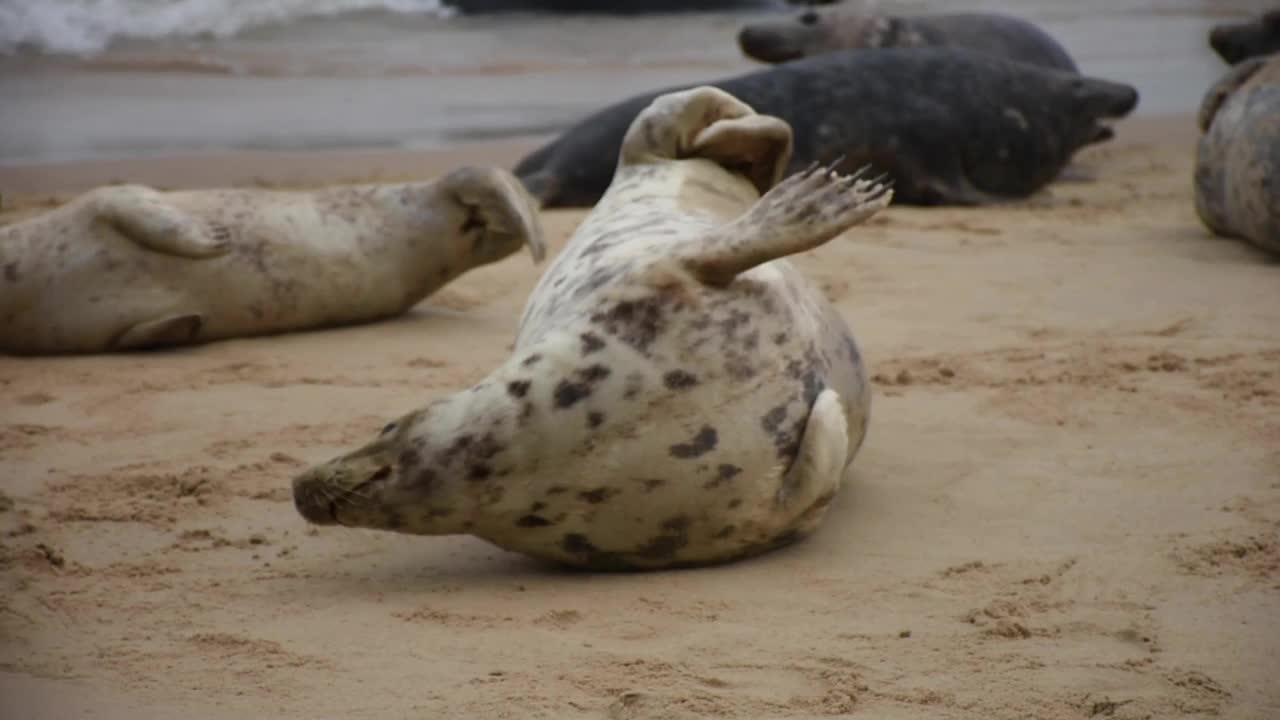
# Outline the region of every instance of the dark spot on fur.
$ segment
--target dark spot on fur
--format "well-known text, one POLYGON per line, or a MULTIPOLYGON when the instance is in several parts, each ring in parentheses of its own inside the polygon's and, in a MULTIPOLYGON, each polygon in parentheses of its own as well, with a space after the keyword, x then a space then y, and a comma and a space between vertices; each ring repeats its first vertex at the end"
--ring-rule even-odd
POLYGON ((512 396, 518 398, 523 398, 527 393, 531 386, 531 381, 525 380, 510 381, 507 386, 507 392, 512 396))
POLYGON ((539 512, 547 507, 546 503, 539 501, 532 504, 530 511, 531 513, 535 513, 539 512))
POLYGON ((530 367, 537 363, 542 357, 540 354, 534 353, 524 359, 521 364, 525 367, 530 367))
POLYGON ((431 468, 425 468, 416 475, 413 483, 420 488, 425 489, 430 488, 435 482, 437 478, 437 474, 435 470, 431 468))
POLYGON ((592 553, 598 550, 589 540, 586 536, 580 533, 567 533, 562 540, 562 547, 566 552, 575 554, 582 553, 592 553))
POLYGON ((699 381, 696 376, 683 370, 678 369, 667 372, 664 376, 664 383, 667 388, 671 390, 685 390, 698 385, 699 381))
POLYGON ((551 521, 539 515, 529 514, 521 517, 516 521, 516 525, 523 528, 542 527, 548 526, 553 524, 551 521))
POLYGON ((404 468, 411 468, 417 466, 421 461, 421 455, 415 450, 411 448, 403 451, 399 456, 398 463, 404 468))
POLYGON ((596 411, 590 411, 587 416, 587 423, 588 427, 593 429, 599 427, 605 421, 605 416, 602 412, 596 411))
POLYGON ((627 376, 623 395, 624 399, 634 399, 640 393, 643 388, 643 375, 637 372, 633 372, 627 376))
POLYGON ((728 504, 728 508, 733 509, 739 507, 742 503, 742 499, 732 499, 728 504))
POLYGON ((4 275, 6 280, 10 282, 15 282, 19 279, 18 268, 18 262, 9 262, 4 267, 4 275))
POLYGON ((761 425, 765 432, 772 436, 776 436, 787 415, 787 405, 780 405, 772 409, 761 418, 761 425))
POLYGON ((669 451, 671 456, 684 459, 699 457, 715 449, 718 443, 718 434, 715 428, 705 425, 689 443, 682 443, 670 446, 669 451))
POLYGON ((604 341, 598 336, 589 332, 585 332, 580 335, 582 346, 581 355, 587 355, 600 350, 605 346, 604 341))
POLYGON ((557 495, 562 494, 568 491, 568 488, 561 486, 553 486, 548 489, 547 493, 550 497, 550 495, 557 495))
POLYGON ((494 473, 490 466, 483 464, 472 465, 468 473, 468 478, 473 481, 482 481, 487 479, 494 473))
POLYGON ((606 378, 612 373, 608 367, 597 364, 577 371, 578 376, 585 382, 590 383, 594 383, 606 378))
POLYGON ((736 526, 730 524, 723 528, 714 535, 714 539, 725 539, 731 536, 736 530, 736 526))
POLYGON ((643 557, 654 559, 664 559, 673 557, 677 552, 688 544, 688 530, 690 523, 689 518, 685 514, 667 519, 662 526, 662 534, 652 538, 637 550, 637 554, 643 557))
POLYGON ((716 477, 704 484, 704 489, 713 489, 731 480, 742 472, 742 468, 731 464, 720 464, 717 468, 716 477))
POLYGON ((604 502, 619 492, 615 489, 604 487, 591 490, 578 492, 578 498, 591 504, 598 504, 604 502))
POLYGON ((557 386, 554 392, 554 401, 557 408, 566 408, 570 407, 591 394, 591 389, 589 385, 585 383, 572 383, 566 380, 562 380, 557 386))
POLYGON ((666 481, 662 479, 650 478, 642 480, 645 492, 651 492, 666 484, 666 481))
POLYGON ((641 352, 645 352, 663 330, 662 301, 659 297, 654 296, 640 299, 621 301, 608 310, 593 314, 590 319, 594 323, 602 325, 607 333, 613 335, 641 352))

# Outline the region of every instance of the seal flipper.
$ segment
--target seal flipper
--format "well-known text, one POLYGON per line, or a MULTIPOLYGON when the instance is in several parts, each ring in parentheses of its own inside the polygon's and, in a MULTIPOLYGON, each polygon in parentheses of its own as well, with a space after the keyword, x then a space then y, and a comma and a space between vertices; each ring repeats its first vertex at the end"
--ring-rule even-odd
POLYGON ((194 259, 203 259, 223 255, 231 250, 230 230, 222 225, 203 222, 168 203, 160 192, 141 186, 117 186, 96 191, 93 206, 97 216, 134 242, 154 252, 194 259))
POLYGON ((888 206, 894 194, 890 185, 877 179, 863 179, 865 168, 848 176, 840 176, 828 167, 812 167, 791 176, 768 191, 738 219, 719 228, 703 242, 691 244, 682 262, 701 282, 716 286, 728 285, 737 275, 763 263, 820 246, 888 206))
POLYGON ((204 323, 204 317, 199 314, 184 314, 163 317, 158 319, 140 322, 126 329, 114 338, 108 345, 108 349, 116 351, 138 350, 186 344, 195 339, 204 323))
POLYGON ((806 531, 815 525, 841 485, 844 472, 849 460, 849 445, 847 420, 838 393, 828 387, 819 394, 810 412, 796 458, 784 475, 776 496, 776 504, 780 509, 799 511, 794 521, 798 530, 806 531))

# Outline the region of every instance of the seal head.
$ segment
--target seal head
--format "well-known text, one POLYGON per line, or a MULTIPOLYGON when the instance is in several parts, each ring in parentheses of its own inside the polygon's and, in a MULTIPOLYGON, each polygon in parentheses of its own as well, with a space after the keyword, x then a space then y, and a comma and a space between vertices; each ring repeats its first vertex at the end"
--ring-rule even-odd
POLYGON ((1209 45, 1225 63, 1234 65, 1248 59, 1280 52, 1280 8, 1268 12, 1248 22, 1215 25, 1209 32, 1209 45))

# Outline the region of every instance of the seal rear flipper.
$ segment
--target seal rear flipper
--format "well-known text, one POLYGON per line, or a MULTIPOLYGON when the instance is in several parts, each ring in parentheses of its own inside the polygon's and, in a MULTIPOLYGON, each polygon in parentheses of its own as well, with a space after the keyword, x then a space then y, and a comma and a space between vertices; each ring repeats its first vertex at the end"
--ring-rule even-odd
POLYGON ((124 330, 109 343, 107 349, 117 351, 138 350, 186 344, 194 340, 203 326, 204 318, 201 314, 185 314, 170 316, 138 323, 124 330))
POLYGON ((672 160, 705 158, 749 179, 763 195, 779 180, 791 160, 793 141, 791 127, 781 119, 756 113, 752 108, 726 91, 710 86, 699 87, 658 96, 635 117, 624 136, 618 166, 644 164, 653 160, 672 160))
POLYGON ((464 167, 451 172, 441 180, 448 194, 466 213, 461 229, 462 234, 478 233, 473 249, 476 265, 500 260, 515 252, 522 246, 527 246, 535 262, 541 262, 546 256, 546 243, 538 212, 538 204, 521 180, 507 171, 495 168, 464 167))
POLYGON ((140 186, 122 186, 101 189, 95 193, 94 209, 98 217, 137 244, 155 252, 193 259, 203 259, 224 255, 231 250, 231 230, 224 225, 204 221, 173 206, 158 191, 140 186))
POLYGON ((727 286, 737 275, 763 263, 820 246, 888 206, 893 196, 890 184, 878 179, 863 179, 866 168, 847 176, 839 175, 828 167, 815 166, 791 176, 765 194, 738 219, 715 230, 714 235, 699 243, 691 243, 682 260, 692 274, 707 285, 727 286))
POLYGON ((849 460, 848 424, 838 393, 828 387, 818 395, 807 419, 799 451, 793 463, 783 476, 775 501, 780 510, 795 514, 795 523, 805 531, 816 522, 841 486, 844 472, 849 460))

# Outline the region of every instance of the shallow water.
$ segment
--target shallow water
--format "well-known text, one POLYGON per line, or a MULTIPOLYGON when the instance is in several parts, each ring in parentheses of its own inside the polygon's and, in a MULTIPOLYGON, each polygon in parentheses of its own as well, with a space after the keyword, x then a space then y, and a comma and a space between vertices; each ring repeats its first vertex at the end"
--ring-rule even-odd
MULTIPOLYGON (((733 37, 744 22, 772 11, 762 10, 631 17, 517 15, 439 17, 428 0, 367 3, 362 0, 318 0, 307 7, 402 7, 415 12, 364 11, 271 22, 236 31, 233 17, 199 37, 173 37, 153 17, 150 38, 117 38, 100 51, 80 55, 46 54, 26 50, 0 58, 0 164, 11 165, 235 149, 424 148, 471 140, 554 132, 601 105, 653 88, 727 76, 761 67, 741 56, 733 37)), ((1193 112, 1205 88, 1224 70, 1205 42, 1209 27, 1223 19, 1256 13, 1270 5, 1264 0, 990 0, 966 3, 963 8, 1004 11, 1035 20, 1058 38, 1076 58, 1084 72, 1137 85, 1142 97, 1136 114, 1153 115, 1193 112)), ((924 12, 959 9, 957 2, 879 2, 888 11, 924 12)), ((199 4, 194 0, 115 0, 121 4, 199 4)), ((80 0, 0 0, 0 10, 20 2, 84 2, 80 0)), ((238 0, 204 0, 237 6, 238 0)))

